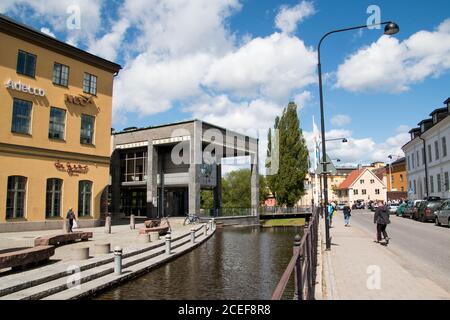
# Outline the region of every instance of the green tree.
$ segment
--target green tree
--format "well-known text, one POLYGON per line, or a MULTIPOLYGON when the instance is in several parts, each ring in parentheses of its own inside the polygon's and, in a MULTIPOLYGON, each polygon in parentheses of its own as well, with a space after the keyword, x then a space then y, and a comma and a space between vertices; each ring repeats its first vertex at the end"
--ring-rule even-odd
POLYGON ((202 209, 211 209, 214 207, 213 196, 213 191, 211 190, 201 190, 200 199, 200 205, 202 209))
MULTIPOLYGON (((279 149, 279 169, 277 173, 268 177, 268 184, 279 205, 294 206, 304 193, 304 182, 308 169, 308 152, 301 128, 297 112, 297 105, 291 101, 283 111, 281 118, 276 117, 274 128, 278 129, 279 139, 278 137, 279 149)), ((268 153, 272 150, 268 148, 268 153)))

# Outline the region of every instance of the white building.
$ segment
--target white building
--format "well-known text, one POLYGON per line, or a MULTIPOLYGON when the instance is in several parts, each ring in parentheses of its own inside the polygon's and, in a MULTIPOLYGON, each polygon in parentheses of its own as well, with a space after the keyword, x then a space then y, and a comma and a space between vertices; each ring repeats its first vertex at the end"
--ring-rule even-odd
POLYGON ((387 198, 387 190, 385 185, 376 175, 373 171, 366 167, 352 171, 348 176, 339 186, 337 191, 338 191, 339 202, 343 202, 352 205, 358 200, 360 200, 366 203, 370 201, 381 201, 386 202, 387 198))
POLYGON ((443 103, 447 105, 442 108, 436 109, 430 114, 431 118, 423 120, 417 124, 419 127, 410 130, 411 140, 402 147, 406 157, 406 161, 408 181, 408 199, 422 199, 428 196, 438 196, 442 198, 450 198, 449 188, 450 158, 448 143, 450 139, 450 98, 443 103))

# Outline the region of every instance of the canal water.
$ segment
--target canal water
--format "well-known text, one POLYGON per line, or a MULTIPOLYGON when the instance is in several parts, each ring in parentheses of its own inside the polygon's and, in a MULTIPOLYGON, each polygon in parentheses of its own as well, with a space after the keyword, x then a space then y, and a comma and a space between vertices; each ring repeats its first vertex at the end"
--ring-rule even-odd
MULTIPOLYGON (((237 227, 231 228, 218 229, 211 239, 194 250, 159 268, 96 297, 103 300, 158 299, 270 299, 273 292, 292 256, 292 247, 295 234, 302 234, 302 228, 291 227, 262 228, 258 227, 237 227)), ((292 299, 294 287, 292 278, 285 293, 285 299, 292 299)))

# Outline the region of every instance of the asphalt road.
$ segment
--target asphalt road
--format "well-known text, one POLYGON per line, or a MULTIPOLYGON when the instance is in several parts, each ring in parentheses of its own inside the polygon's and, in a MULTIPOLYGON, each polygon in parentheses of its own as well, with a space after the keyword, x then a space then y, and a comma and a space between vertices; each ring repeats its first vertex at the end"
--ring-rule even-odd
MULTIPOLYGON (((400 264, 416 276, 427 278, 440 286, 444 289, 450 292, 450 227, 437 227, 432 223, 422 223, 408 218, 404 218, 391 215, 391 222, 387 228, 388 235, 391 239, 386 249, 394 253, 400 264)), ((365 230, 376 238, 376 226, 373 222, 373 213, 369 210, 353 210, 350 224, 358 226, 365 230)))

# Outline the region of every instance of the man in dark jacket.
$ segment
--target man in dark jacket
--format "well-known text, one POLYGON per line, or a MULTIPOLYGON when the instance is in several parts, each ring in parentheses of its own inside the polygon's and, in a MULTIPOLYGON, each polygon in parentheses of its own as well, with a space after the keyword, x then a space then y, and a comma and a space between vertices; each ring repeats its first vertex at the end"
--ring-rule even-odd
POLYGON ((374 221, 377 225, 377 243, 380 243, 382 239, 381 238, 382 233, 387 245, 389 241, 388 233, 387 235, 386 228, 390 221, 389 213, 385 205, 381 202, 380 202, 376 210, 375 211, 374 217, 374 221))

